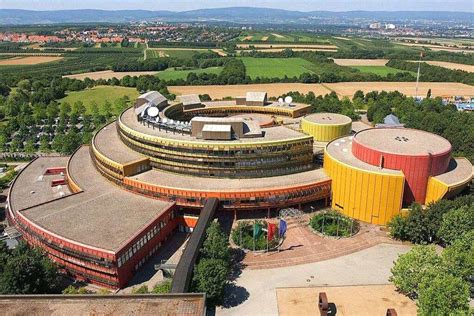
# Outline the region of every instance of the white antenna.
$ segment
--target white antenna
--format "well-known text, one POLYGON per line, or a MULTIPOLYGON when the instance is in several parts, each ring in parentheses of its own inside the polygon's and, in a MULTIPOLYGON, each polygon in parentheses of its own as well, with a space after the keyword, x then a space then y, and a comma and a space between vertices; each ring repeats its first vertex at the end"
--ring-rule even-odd
POLYGON ((418 99, 418 89, 420 73, 421 64, 421 60, 423 56, 423 51, 422 53, 421 51, 419 60, 418 64, 417 77, 416 84, 415 99, 418 99))

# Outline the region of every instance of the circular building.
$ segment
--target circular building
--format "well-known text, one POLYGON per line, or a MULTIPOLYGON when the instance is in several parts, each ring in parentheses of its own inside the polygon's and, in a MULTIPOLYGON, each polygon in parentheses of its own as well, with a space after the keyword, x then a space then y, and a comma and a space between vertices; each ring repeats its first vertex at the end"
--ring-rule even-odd
POLYGON ((305 116, 301 121, 301 127, 304 132, 314 137, 314 141, 323 142, 327 142, 340 137, 345 136, 350 134, 352 126, 352 120, 348 117, 344 115, 333 113, 316 113, 305 116))
POLYGON ((472 167, 469 161, 463 158, 451 159, 451 145, 446 139, 434 134, 418 130, 399 128, 375 128, 360 131, 353 136, 339 138, 329 143, 325 149, 324 168, 332 180, 332 204, 334 208, 343 212, 347 215, 370 223, 385 224, 404 207, 409 205, 413 202, 424 204, 449 196, 452 192, 457 192, 468 184, 472 177, 472 167))

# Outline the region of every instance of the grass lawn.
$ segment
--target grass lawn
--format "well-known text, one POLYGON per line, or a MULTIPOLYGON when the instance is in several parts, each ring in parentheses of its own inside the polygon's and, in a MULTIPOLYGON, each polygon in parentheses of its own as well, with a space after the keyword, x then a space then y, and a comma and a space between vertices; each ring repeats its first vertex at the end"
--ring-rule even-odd
POLYGON ((148 58, 170 57, 182 59, 191 59, 195 54, 200 53, 207 52, 210 50, 206 49, 172 49, 160 48, 158 49, 148 49, 146 53, 148 58))
POLYGON ((123 87, 115 86, 97 86, 92 88, 81 91, 75 91, 71 92, 64 98, 60 100, 59 99, 60 103, 67 102, 72 106, 76 101, 82 101, 88 112, 90 109, 91 101, 95 101, 100 107, 107 99, 113 106, 116 100, 126 95, 133 101, 139 95, 138 91, 134 88, 123 87))
POLYGON ((283 78, 285 75, 289 77, 298 76, 305 72, 310 73, 314 72, 310 69, 315 66, 310 62, 301 58, 264 58, 242 57, 241 59, 244 63, 246 67, 246 73, 253 79, 257 77, 266 78, 283 78))
POLYGON ((218 74, 222 71, 223 67, 211 67, 207 68, 190 70, 180 70, 168 69, 164 71, 159 72, 157 75, 160 79, 165 80, 167 80, 186 79, 188 74, 192 72, 196 73, 197 74, 206 73, 211 74, 218 74))
MULTIPOLYGON (((405 71, 398 69, 393 68, 386 66, 351 66, 351 68, 357 69, 362 72, 365 73, 373 73, 377 75, 384 76, 388 75, 389 74, 394 74, 404 72, 408 72, 410 71, 405 71)), ((416 75, 414 72, 410 72, 411 74, 416 75)))

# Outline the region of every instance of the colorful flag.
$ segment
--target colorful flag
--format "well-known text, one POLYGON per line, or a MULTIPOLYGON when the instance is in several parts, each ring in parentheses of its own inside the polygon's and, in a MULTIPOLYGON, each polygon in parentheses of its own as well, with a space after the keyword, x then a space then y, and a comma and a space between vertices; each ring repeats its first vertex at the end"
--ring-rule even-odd
POLYGON ((279 227, 279 234, 280 238, 284 237, 285 234, 287 230, 287 222, 285 220, 281 219, 280 218, 279 227))
POLYGON ((277 229, 276 224, 268 223, 267 224, 267 238, 269 241, 273 239, 277 229))
POLYGON ((259 237, 262 232, 262 228, 260 224, 256 223, 253 226, 253 239, 257 239, 259 237))

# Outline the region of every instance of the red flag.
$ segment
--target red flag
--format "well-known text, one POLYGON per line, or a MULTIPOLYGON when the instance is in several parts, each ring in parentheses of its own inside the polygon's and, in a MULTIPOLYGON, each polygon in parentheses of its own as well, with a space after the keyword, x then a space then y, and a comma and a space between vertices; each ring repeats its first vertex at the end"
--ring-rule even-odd
POLYGON ((277 228, 276 224, 268 223, 267 224, 267 238, 268 240, 272 240, 276 232, 277 228))

